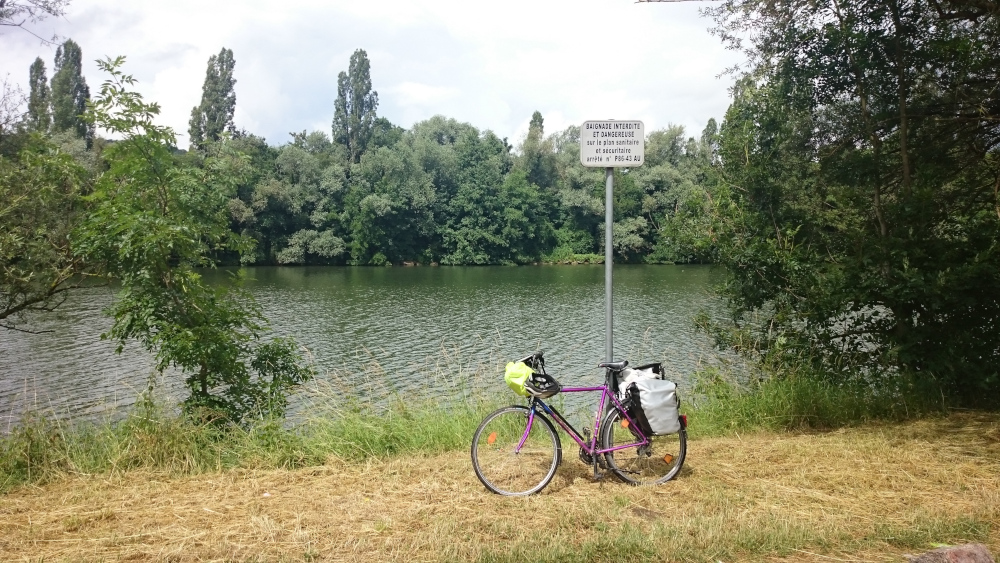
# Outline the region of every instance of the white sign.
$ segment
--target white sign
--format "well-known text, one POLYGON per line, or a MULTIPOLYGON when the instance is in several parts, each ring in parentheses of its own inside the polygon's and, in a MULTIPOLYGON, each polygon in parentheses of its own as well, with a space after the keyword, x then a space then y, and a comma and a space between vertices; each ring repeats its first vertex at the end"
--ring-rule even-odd
POLYGON ((644 163, 644 125, 642 121, 627 121, 607 120, 605 121, 585 121, 581 127, 580 134, 580 162, 587 167, 638 167, 644 163))

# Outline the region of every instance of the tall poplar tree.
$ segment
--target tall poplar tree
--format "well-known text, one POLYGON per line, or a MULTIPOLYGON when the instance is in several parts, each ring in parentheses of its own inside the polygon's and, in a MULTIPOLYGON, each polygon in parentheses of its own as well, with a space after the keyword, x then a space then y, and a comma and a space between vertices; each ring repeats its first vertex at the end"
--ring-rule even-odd
POLYGON ((348 73, 342 72, 338 74, 338 94, 335 104, 335 112, 332 126, 333 140, 346 147, 351 162, 358 163, 371 138, 378 104, 378 93, 372 90, 370 74, 370 63, 365 50, 359 49, 351 56, 348 73))
POLYGON ((93 139, 94 133, 93 126, 83 119, 82 115, 86 110, 86 104, 90 97, 90 91, 82 72, 82 50, 73 40, 69 39, 56 50, 54 72, 51 83, 52 127, 57 132, 72 130, 80 137, 86 140, 89 147, 93 139))
POLYGON ((49 108, 50 98, 50 91, 44 62, 41 58, 37 58, 30 67, 29 76, 30 90, 28 108, 28 119, 30 127, 37 131, 47 131, 51 123, 51 116, 49 108))
POLYGON ((525 172, 527 179, 530 183, 543 188, 552 188, 555 182, 556 175, 554 149, 551 140, 544 138, 544 120, 542 114, 538 111, 534 111, 529 126, 529 130, 521 147, 521 166, 525 172))
POLYGON ((235 62, 233 51, 223 47, 218 55, 212 55, 208 62, 201 103, 193 108, 189 125, 190 142, 192 147, 203 148, 206 142, 217 141, 224 132, 234 130, 233 118, 235 110, 236 98, 234 88, 236 81, 233 77, 235 62))

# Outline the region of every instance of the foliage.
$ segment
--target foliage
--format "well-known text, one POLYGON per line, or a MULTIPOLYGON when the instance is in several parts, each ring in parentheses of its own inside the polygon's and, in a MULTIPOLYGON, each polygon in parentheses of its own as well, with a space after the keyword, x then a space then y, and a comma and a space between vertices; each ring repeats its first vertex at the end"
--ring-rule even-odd
POLYGON ((212 287, 203 282, 196 268, 212 265, 212 252, 247 249, 247 241, 233 235, 228 228, 227 203, 245 169, 247 160, 223 144, 198 169, 176 165, 172 157, 173 131, 152 123, 160 107, 143 101, 140 95, 127 89, 136 81, 119 70, 125 59, 99 61, 100 67, 110 74, 88 115, 95 124, 124 138, 104 151, 108 169, 99 177, 92 200, 95 207, 75 234, 78 254, 99 265, 122 286, 116 302, 109 310, 115 321, 107 336, 117 341, 119 351, 129 339, 136 339, 155 356, 157 369, 179 368, 190 392, 183 408, 203 418, 221 417, 237 424, 252 418, 282 415, 288 391, 312 376, 292 341, 285 339, 262 340, 268 326, 251 296, 240 289, 240 276, 234 276, 232 287, 212 287))
POLYGON ((516 171, 507 175, 495 195, 487 193, 476 201, 474 197, 480 194, 469 193, 471 186, 465 185, 454 202, 455 206, 466 205, 465 213, 454 213, 456 227, 444 234, 444 247, 453 250, 442 258, 442 263, 463 264, 520 264, 538 260, 551 245, 554 234, 544 215, 545 209, 542 205, 537 188, 530 184, 522 172, 516 171))
MULTIPOLYGON (((232 229, 259 242, 253 252, 242 255, 243 262, 278 264, 336 264, 383 265, 407 263, 480 264, 529 264, 550 255, 564 261, 589 260, 602 249, 604 171, 584 168, 579 162, 579 130, 575 127, 545 137, 543 116, 536 111, 518 152, 505 139, 456 120, 435 116, 406 130, 376 115, 378 96, 371 86, 370 60, 360 48, 352 55, 348 70, 340 73, 331 137, 321 132, 294 132, 289 143, 274 147, 250 133, 233 131, 232 144, 251 159, 228 203, 232 229)), ((710 259, 711 247, 691 233, 705 224, 706 182, 714 180, 715 141, 684 139, 684 129, 673 127, 651 135, 653 170, 637 169, 618 174, 616 193, 616 251, 623 262, 686 262, 710 259)), ((233 251, 216 251, 217 258, 236 261, 233 251)), ((201 147, 210 154, 212 141, 201 147)))
POLYGON ((5 78, 0 83, 0 155, 7 156, 16 156, 19 151, 20 141, 25 137, 21 134, 22 106, 27 100, 23 93, 16 84, 12 84, 5 78))
MULTIPOLYGON (((474 264, 519 264, 535 262, 549 255, 556 261, 591 261, 572 257, 602 253, 604 170, 585 169, 579 162, 579 131, 574 127, 543 139, 540 115, 520 154, 513 153, 506 139, 457 121, 437 115, 405 131, 382 118, 376 119, 376 133, 357 163, 345 165, 347 148, 319 132, 292 133, 292 143, 270 148, 260 139, 233 139, 253 159, 249 181, 230 202, 233 229, 260 241, 253 261, 284 264, 339 264, 378 265, 411 263, 474 264), (531 174, 545 185, 531 182, 531 174)), ((685 141, 681 127, 651 134, 652 146, 671 144, 670 155, 651 156, 651 170, 631 169, 616 175, 616 251, 623 262, 686 262, 710 259, 711 251, 693 231, 704 226, 707 183, 714 180, 714 147, 706 142, 685 141)))
POLYGON ((50 101, 50 91, 45 66, 43 61, 39 56, 30 67, 29 76, 29 83, 30 91, 28 105, 28 127, 36 131, 47 132, 51 124, 50 101))
POLYGON ((457 158, 456 192, 445 205, 446 221, 442 229, 442 264, 459 264, 522 263, 538 259, 547 247, 552 236, 538 189, 530 184, 526 174, 521 170, 505 175, 507 151, 505 144, 490 131, 480 137, 475 130, 466 130, 454 145, 457 158))
MULTIPOLYGON (((370 75, 370 63, 364 50, 358 49, 351 56, 348 72, 341 72, 338 76, 338 90, 334 108, 334 115, 332 127, 333 140, 346 147, 350 163, 358 163, 366 149, 373 134, 379 95, 373 90, 370 75)), ((380 126, 380 132, 384 131, 384 126, 380 126)), ((391 135, 391 130, 386 133, 391 135)))
POLYGON ((189 139, 192 147, 203 149, 206 143, 218 141, 224 132, 234 132, 233 118, 236 104, 235 87, 236 80, 232 77, 235 64, 233 51, 222 47, 219 54, 210 56, 207 66, 200 105, 193 107, 189 124, 189 139))
POLYGON ((534 111, 529 124, 529 129, 524 141, 520 146, 521 157, 518 161, 518 167, 524 171, 527 179, 530 183, 540 187, 554 187, 556 176, 556 163, 552 140, 544 138, 544 119, 540 112, 534 111))
MULTIPOLYGON (((354 52, 347 71, 340 73, 332 136, 319 132, 293 132, 289 143, 278 146, 232 125, 235 103, 234 52, 224 48, 209 59, 201 103, 193 109, 189 134, 196 151, 172 156, 176 164, 201 169, 226 150, 248 156, 233 179, 226 205, 230 229, 258 242, 251 251, 216 245, 207 252, 214 261, 277 264, 395 264, 406 263, 487 264, 531 263, 549 256, 558 261, 589 261, 603 249, 603 171, 585 168, 579 162, 579 130, 575 127, 546 136, 542 113, 533 113, 528 133, 515 150, 506 138, 438 115, 405 130, 376 115, 378 96, 372 87, 369 59, 362 48, 354 52)), ((716 146, 685 138, 681 127, 651 133, 648 166, 617 173, 615 226, 617 259, 626 262, 684 262, 710 259, 712 246, 691 233, 704 226, 707 183, 712 180, 716 146)), ((74 144, 57 132, 66 125, 68 100, 78 104, 85 97, 69 98, 64 93, 87 86, 79 74, 80 47, 68 40, 60 49, 50 98, 59 125, 52 127, 60 147, 68 151, 74 144)), ((45 131, 44 74, 44 65, 37 60, 32 72, 31 128, 45 131)), ((71 149, 82 165, 97 173, 96 151, 71 149)), ((19 149, 0 142, 0 148, 15 156, 19 149)))
POLYGON ((1000 178, 1000 92, 1000 18, 985 15, 976 20, 945 16, 937 3, 895 0, 888 2, 842 1, 768 3, 751 0, 731 0, 712 10, 722 39, 747 53, 749 66, 738 83, 718 141, 725 179, 712 195, 710 236, 731 276, 725 291, 732 304, 735 323, 726 334, 728 341, 769 362, 810 364, 812 372, 835 377, 900 377, 930 389, 940 388, 954 401, 968 405, 996 405, 1000 392, 1000 351, 995 334, 1000 315, 1000 200, 996 199, 1000 178))
POLYGON ((82 50, 73 40, 68 39, 56 50, 54 70, 51 85, 52 127, 55 132, 70 130, 86 141, 89 147, 95 135, 93 125, 85 120, 83 115, 87 108, 87 103, 90 98, 90 91, 85 79, 82 75, 82 50))
POLYGON ((0 248, 0 328, 14 328, 28 313, 51 310, 59 304, 67 290, 77 287, 87 270, 80 257, 74 255, 69 238, 70 232, 78 222, 80 190, 86 181, 86 171, 69 156, 36 134, 31 137, 15 159, 0 156, 0 248))
POLYGON ((430 176, 422 169, 414 151, 404 144, 395 149, 380 148, 365 154, 358 166, 352 169, 350 190, 345 199, 345 210, 352 210, 348 216, 351 242, 351 254, 355 264, 381 265, 411 259, 425 247, 432 232, 435 195, 430 176))

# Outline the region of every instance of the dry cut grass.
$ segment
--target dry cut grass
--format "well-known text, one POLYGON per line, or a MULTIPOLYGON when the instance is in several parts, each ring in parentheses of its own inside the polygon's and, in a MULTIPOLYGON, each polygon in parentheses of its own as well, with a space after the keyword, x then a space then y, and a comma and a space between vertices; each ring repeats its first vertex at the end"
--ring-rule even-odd
POLYGON ((26 486, 0 497, 0 561, 790 561, 903 561, 901 554, 934 548, 935 544, 980 541, 1000 554, 1000 416, 955 415, 945 418, 810 434, 772 433, 691 441, 684 471, 678 480, 654 488, 631 488, 610 478, 594 483, 565 438, 563 462, 555 480, 540 496, 516 499, 500 498, 485 491, 475 478, 466 452, 401 457, 355 465, 333 459, 323 466, 292 471, 234 471, 177 478, 145 472, 70 478, 40 487, 26 486))

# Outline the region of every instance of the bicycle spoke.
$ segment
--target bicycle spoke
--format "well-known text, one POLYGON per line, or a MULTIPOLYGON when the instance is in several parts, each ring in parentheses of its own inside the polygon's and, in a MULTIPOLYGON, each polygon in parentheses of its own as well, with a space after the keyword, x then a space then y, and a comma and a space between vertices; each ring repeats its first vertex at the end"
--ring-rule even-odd
MULTIPOLYGON (((623 481, 636 485, 658 484, 673 478, 680 472, 686 451, 686 432, 682 430, 676 434, 652 437, 648 445, 625 448, 604 455, 613 472, 623 481)), ((602 429, 602 448, 611 448, 633 443, 640 440, 632 429, 625 425, 620 424, 621 412, 612 411, 602 429)))
POLYGON ((486 487, 497 493, 507 495, 524 495, 539 491, 549 482, 554 474, 561 452, 557 436, 550 423, 538 414, 535 418, 531 430, 520 450, 516 450, 523 437, 528 420, 527 409, 520 407, 507 407, 489 415, 480 426, 475 435, 472 447, 472 460, 477 475, 486 487))

